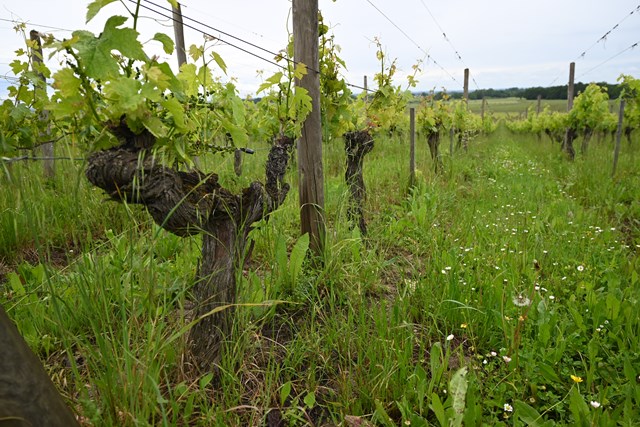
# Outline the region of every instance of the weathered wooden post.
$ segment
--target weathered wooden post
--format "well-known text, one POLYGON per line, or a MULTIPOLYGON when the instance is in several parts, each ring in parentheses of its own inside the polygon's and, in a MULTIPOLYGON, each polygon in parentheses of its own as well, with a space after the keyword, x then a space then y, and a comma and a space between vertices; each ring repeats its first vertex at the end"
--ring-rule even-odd
POLYGON ((464 82, 463 93, 463 97, 468 107, 469 93, 469 69, 465 67, 464 72, 464 82))
POLYGON ((410 108, 409 112, 410 114, 410 166, 410 170, 409 187, 413 187, 416 183, 415 172, 415 108, 410 108))
MULTIPOLYGON (((37 30, 30 30, 30 39, 32 42, 32 68, 42 82, 42 87, 34 90, 38 91, 39 89, 46 94, 47 89, 46 82, 46 78, 39 68, 43 65, 43 56, 40 36, 37 30)), ((47 179, 51 179, 55 177, 54 148, 52 142, 48 142, 41 145, 41 150, 43 158, 44 175, 47 179)), ((48 122, 49 116, 49 112, 44 109, 40 111, 40 121, 48 122)), ((46 132, 40 135, 41 138, 48 140, 50 135, 49 125, 46 132)))
POLYGON ((40 360, 30 349, 14 324, 0 304, 0 426, 36 426, 55 427, 78 426, 75 417, 64 401, 44 369, 40 360))
POLYGON ((536 115, 539 115, 541 111, 541 103, 542 95, 538 95, 537 98, 537 104, 536 111, 536 115))
MULTIPOLYGON (((574 129, 570 126, 566 129, 565 136, 563 142, 563 148, 567 153, 570 159, 573 160, 575 157, 575 151, 573 145, 573 140, 575 139, 576 133, 574 129)), ((567 111, 571 111, 573 106, 574 94, 574 86, 575 66, 575 62, 571 62, 570 67, 568 87, 568 93, 567 97, 568 101, 567 107, 567 111)))
POLYGON ((174 29, 176 52, 178 61, 179 68, 186 62, 186 53, 184 37, 183 19, 181 11, 181 7, 180 3, 177 3, 177 6, 172 6, 173 27, 174 29))
POLYGON ((485 113, 486 103, 486 99, 483 95, 482 99, 481 110, 481 120, 484 124, 485 113))
POLYGON ((320 109, 319 63, 318 50, 318 0, 293 0, 292 7, 294 50, 294 58, 297 63, 305 64, 307 73, 300 79, 295 81, 298 87, 306 89, 311 98, 312 108, 303 125, 301 137, 298 141, 298 163, 301 233, 309 233, 310 239, 310 246, 317 256, 323 252, 325 230, 324 221, 324 201, 321 122, 320 109))
POLYGON ((616 171, 618 160, 623 127, 624 110, 625 104, 625 100, 621 98, 620 106, 619 117, 617 129, 613 163, 612 177, 614 177, 616 171))

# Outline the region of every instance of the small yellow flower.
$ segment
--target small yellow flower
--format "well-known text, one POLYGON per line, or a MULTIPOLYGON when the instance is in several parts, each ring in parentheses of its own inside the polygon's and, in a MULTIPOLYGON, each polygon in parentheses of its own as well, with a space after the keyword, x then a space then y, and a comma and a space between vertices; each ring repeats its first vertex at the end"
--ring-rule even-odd
POLYGON ((468 326, 468 324, 466 323, 462 323, 460 326, 460 328, 466 329, 468 326))
POLYGON ((580 383, 584 381, 583 380, 581 377, 573 375, 571 375, 571 379, 576 383, 580 383))

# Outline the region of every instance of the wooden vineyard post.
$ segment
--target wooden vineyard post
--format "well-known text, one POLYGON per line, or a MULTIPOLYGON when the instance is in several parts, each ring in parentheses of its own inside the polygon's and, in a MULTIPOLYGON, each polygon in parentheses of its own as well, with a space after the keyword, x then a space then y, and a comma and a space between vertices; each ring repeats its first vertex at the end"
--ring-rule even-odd
POLYGON ((463 93, 463 97, 468 107, 469 93, 469 69, 465 67, 464 72, 464 82, 463 93))
POLYGON ((415 108, 410 108, 409 112, 410 114, 410 166, 410 170, 409 187, 413 187, 416 183, 415 172, 415 108))
POLYGON ((310 246, 317 256, 322 254, 323 250, 325 228, 323 216, 324 212, 324 198, 322 152, 322 140, 320 106, 318 42, 318 0, 293 0, 292 8, 294 47, 294 58, 297 63, 306 64, 307 74, 295 82, 298 87, 306 89, 311 98, 312 108, 303 125, 302 135, 298 141, 298 164, 301 229, 302 234, 309 233, 310 239, 310 246))
POLYGON ((620 103, 620 107, 618 123, 616 135, 616 139, 614 153, 612 176, 613 177, 615 176, 618 160, 620 148, 621 139, 622 135, 623 123, 624 113, 625 101, 623 98, 620 103))
POLYGON ((484 97, 482 97, 481 112, 481 120, 484 124, 485 113, 486 103, 486 98, 484 97))
POLYGON ((184 37, 183 19, 182 16, 180 3, 177 3, 177 6, 172 6, 173 25, 175 38, 176 51, 178 62, 179 68, 186 62, 186 53, 184 37))
MULTIPOLYGON (((43 62, 43 56, 40 37, 38 31, 34 30, 30 30, 30 39, 33 43, 32 66, 34 71, 42 82, 42 86, 41 90, 46 93, 46 78, 39 69, 43 62)), ((41 145, 41 150, 43 158, 44 175, 47 179, 51 179, 55 177, 54 148, 52 142, 47 142, 41 145)), ((49 112, 43 109, 40 113, 40 119, 43 121, 48 122, 49 112)), ((48 127, 46 132, 40 135, 41 138, 48 139, 50 135, 48 127)))
MULTIPOLYGON (((179 68, 186 63, 186 52, 184 36, 184 28, 183 19, 181 11, 181 6, 179 2, 176 7, 172 6, 172 16, 174 32, 175 42, 175 46, 178 62, 179 68)), ((193 161, 196 167, 200 168, 200 160, 199 156, 194 156, 193 161)))
POLYGON ((75 416, 67 406, 43 367, 41 361, 31 350, 8 315, 0 304, 0 425, 15 426, 46 426, 55 427, 78 426, 75 416))
POLYGON ((364 87, 365 95, 368 95, 368 86, 367 75, 364 75, 364 87))
MULTIPOLYGON (((575 131, 570 125, 566 130, 562 148, 566 151, 570 159, 573 160, 575 157, 575 151, 573 145, 573 141, 575 137, 575 131)), ((567 107, 567 111, 571 111, 573 106, 574 90, 575 62, 571 62, 570 67, 567 98, 568 102, 567 107)))
POLYGON ((541 103, 542 95, 538 95, 537 98, 537 104, 536 111, 536 115, 539 115, 541 111, 541 103))

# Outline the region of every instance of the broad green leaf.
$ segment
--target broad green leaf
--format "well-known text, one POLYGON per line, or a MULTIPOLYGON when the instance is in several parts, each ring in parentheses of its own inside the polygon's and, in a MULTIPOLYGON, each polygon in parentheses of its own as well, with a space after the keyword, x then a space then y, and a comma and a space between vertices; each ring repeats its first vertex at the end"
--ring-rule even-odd
POLYGON ((104 88, 105 97, 109 99, 111 102, 112 109, 116 117, 118 117, 123 114, 131 113, 132 111, 137 110, 139 106, 145 102, 145 98, 139 93, 141 86, 140 81, 122 76, 121 77, 114 79, 108 84, 104 88))
POLYGON ((306 65, 300 62, 298 62, 295 67, 294 72, 294 76, 296 79, 300 79, 305 75, 308 73, 306 65))
POLYGON ((372 421, 377 423, 377 425, 381 425, 387 427, 395 427, 395 424, 384 408, 381 402, 376 399, 375 402, 375 410, 372 419, 372 421))
POLYGON ((191 63, 186 63, 188 64, 183 64, 180 68, 180 72, 178 73, 177 78, 182 84, 184 92, 188 96, 193 96, 197 95, 198 91, 198 86, 196 74, 197 68, 195 64, 191 63))
POLYGON ((225 74, 227 73, 227 68, 226 64, 222 58, 217 52, 213 51, 211 54, 212 58, 225 74))
POLYGON ((309 247, 309 235, 310 234, 306 233, 300 236, 292 249, 290 257, 289 268, 290 277, 293 282, 295 282, 300 272, 309 247))
POLYGON ((81 80, 77 77, 72 69, 68 68, 63 68, 55 73, 53 77, 54 81, 53 86, 63 97, 76 95, 80 91, 81 85, 81 80))
POLYGON ((144 61, 148 59, 138 39, 138 33, 130 28, 117 28, 126 22, 127 18, 120 16, 112 16, 106 22, 103 32, 97 37, 87 31, 76 31, 72 34, 79 39, 74 45, 89 77, 99 80, 106 80, 109 76, 117 75, 119 64, 111 52, 116 49, 124 56, 131 59, 144 61))
POLYGON ((305 397, 303 400, 305 404, 308 409, 312 409, 315 406, 316 402, 315 395, 313 392, 309 392, 305 397))
POLYGON ((95 0, 87 6, 87 11, 85 24, 92 20, 95 16, 102 8, 111 3, 117 0, 95 0))
POLYGON ((210 87, 213 82, 213 77, 210 69, 207 66, 203 66, 199 68, 197 75, 198 82, 201 87, 205 88, 210 87))
POLYGON ((283 408, 291 392, 292 385, 290 381, 289 381, 282 385, 280 389, 280 403, 283 408))
POLYGON ((186 127, 185 122, 184 110, 182 105, 177 99, 173 97, 169 97, 168 99, 161 101, 161 105, 170 113, 177 128, 183 131, 186 127))
POLYGON ((153 39, 162 43, 164 52, 170 55, 173 54, 174 48, 174 42, 170 37, 163 33, 156 33, 153 38, 153 39))
POLYGON ((533 426, 534 427, 539 426, 542 421, 542 417, 537 410, 526 403, 521 401, 516 400, 514 403, 514 411, 517 416, 529 426, 533 426))
POLYGON ((436 393, 432 393, 431 402, 429 406, 436 416, 441 426, 444 427, 448 426, 446 414, 444 406, 440 398, 436 393))
POLYGON ((589 409, 583 397, 580 393, 578 387, 573 387, 570 393, 570 397, 569 408, 573 416, 574 420, 574 425, 581 426, 589 426, 589 409))
POLYGON ((281 72, 277 72, 272 76, 265 80, 265 82, 261 84, 257 91, 257 93, 259 93, 269 88, 278 84, 282 78, 283 77, 283 73, 281 72))
POLYGON ((192 57, 193 61, 196 61, 203 56, 203 48, 199 47, 194 44, 193 44, 189 47, 188 52, 191 57, 192 57))
POLYGON ((207 373, 202 377, 200 378, 199 383, 200 390, 204 390, 208 384, 212 381, 213 377, 213 373, 207 373))
POLYGON ((222 125, 225 131, 229 133, 232 139, 233 145, 237 147, 246 145, 249 139, 246 131, 245 127, 236 125, 235 123, 225 118, 221 118, 222 125))
POLYGON ((143 119, 143 123, 144 127, 150 131, 156 138, 161 138, 167 135, 167 128, 158 117, 152 116, 148 116, 143 119))
POLYGON ((166 75, 164 71, 159 66, 153 65, 145 70, 145 75, 148 79, 150 81, 156 85, 161 91, 168 89, 170 85, 170 76, 166 75))
POLYGON ((278 236, 275 242, 274 252, 277 270, 280 277, 285 276, 284 278, 286 281, 286 276, 288 276, 288 262, 286 244, 284 237, 278 236))
POLYGON ((23 285, 19 275, 14 272, 10 272, 8 275, 8 278, 11 289, 15 295, 15 296, 20 297, 26 295, 26 291, 23 285))
POLYGON ((466 376, 468 372, 468 367, 463 367, 456 371, 451 379, 449 385, 449 393, 453 400, 452 406, 454 411, 454 416, 451 425, 458 427, 462 426, 462 422, 465 408, 465 400, 468 384, 466 376))

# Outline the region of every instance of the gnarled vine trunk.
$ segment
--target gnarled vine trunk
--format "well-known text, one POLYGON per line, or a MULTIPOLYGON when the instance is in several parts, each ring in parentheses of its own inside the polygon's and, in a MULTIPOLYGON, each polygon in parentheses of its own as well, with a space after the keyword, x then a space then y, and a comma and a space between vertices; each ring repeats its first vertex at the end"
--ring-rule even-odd
POLYGON ((562 148, 566 152, 570 159, 570 160, 574 160, 575 156, 575 150, 572 142, 576 139, 577 133, 575 129, 569 127, 566 131, 564 139, 562 148))
POLYGON ((166 230, 183 237, 203 233, 202 252, 193 293, 196 299, 195 315, 198 320, 189 333, 188 342, 190 361, 198 371, 212 370, 221 357, 221 344, 230 334, 236 298, 236 269, 243 258, 251 225, 269 214, 283 202, 290 188, 283 181, 293 141, 287 138, 275 141, 269 154, 266 167, 266 186, 255 181, 240 194, 234 194, 219 185, 217 174, 204 174, 198 171, 184 172, 169 168, 159 163, 149 151, 135 147, 149 147, 148 140, 149 136, 146 132, 141 135, 129 136, 127 143, 122 146, 92 154, 89 158, 86 175, 90 182, 106 191, 114 199, 145 205, 156 223, 166 230), (142 145, 138 140, 147 142, 142 145))
POLYGON ((583 140, 581 146, 581 154, 586 156, 587 152, 589 143, 591 138, 593 134, 593 130, 590 128, 585 128, 583 132, 583 140))
POLYGON ((364 213, 363 204, 366 197, 366 190, 363 175, 363 164, 364 156, 370 152, 374 146, 374 141, 370 134, 366 129, 361 131, 348 132, 344 134, 346 157, 346 166, 345 179, 350 191, 351 197, 347 214, 350 221, 357 221, 360 231, 363 236, 367 234, 367 228, 364 213))

